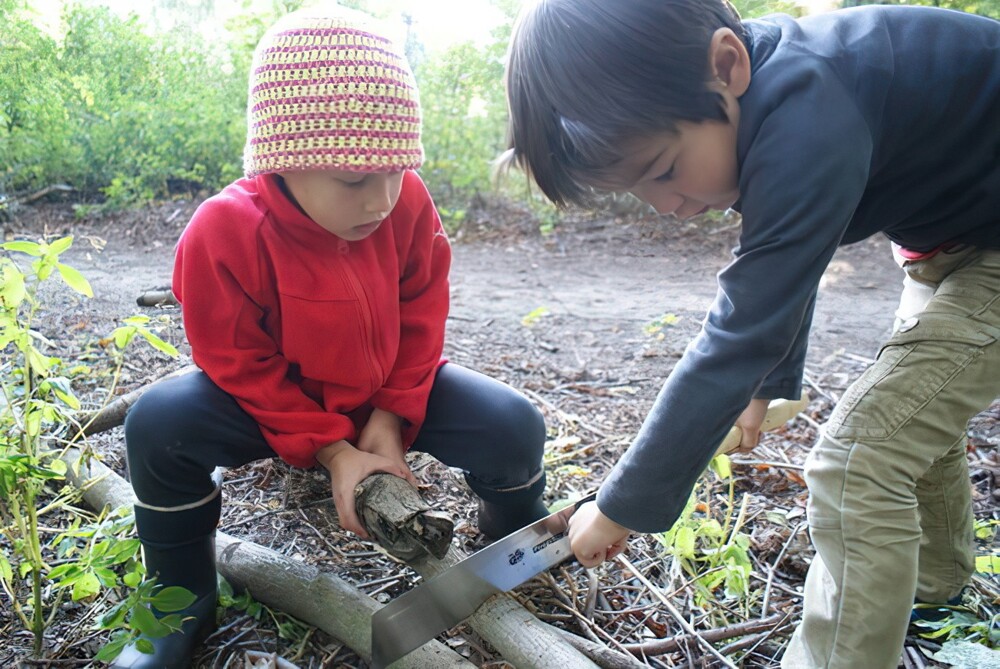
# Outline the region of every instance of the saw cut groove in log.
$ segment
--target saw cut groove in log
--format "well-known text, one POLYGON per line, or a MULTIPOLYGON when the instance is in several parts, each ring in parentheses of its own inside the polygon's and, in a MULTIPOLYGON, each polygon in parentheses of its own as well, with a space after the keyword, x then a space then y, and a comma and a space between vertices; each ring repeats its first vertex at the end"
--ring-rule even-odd
POLYGON ((355 488, 356 510, 365 528, 388 553, 406 563, 428 554, 440 559, 447 553, 453 535, 454 523, 448 515, 431 509, 408 481, 390 474, 379 473, 369 476, 355 488))

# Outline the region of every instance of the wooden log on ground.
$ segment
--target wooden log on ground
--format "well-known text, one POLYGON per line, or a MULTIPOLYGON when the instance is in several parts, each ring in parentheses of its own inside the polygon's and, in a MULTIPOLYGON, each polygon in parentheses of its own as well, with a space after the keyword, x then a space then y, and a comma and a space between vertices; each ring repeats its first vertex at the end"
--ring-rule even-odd
POLYGON ((136 300, 137 306, 153 307, 166 306, 168 305, 179 306, 179 302, 171 289, 167 288, 161 288, 144 291, 136 300))
MULTIPOLYGON (((380 605, 358 589, 339 578, 293 560, 261 546, 218 532, 217 537, 217 569, 231 582, 246 589, 259 601, 309 623, 330 634, 349 647, 362 658, 370 659, 370 616, 380 605)), ((86 465, 80 465, 80 451, 71 448, 63 458, 68 466, 67 477, 72 484, 84 490, 84 498, 91 507, 98 509, 133 504, 134 498, 130 484, 99 462, 93 459, 86 465)), ((399 662, 396 666, 414 669, 472 669, 473 665, 440 642, 431 641, 399 662)))

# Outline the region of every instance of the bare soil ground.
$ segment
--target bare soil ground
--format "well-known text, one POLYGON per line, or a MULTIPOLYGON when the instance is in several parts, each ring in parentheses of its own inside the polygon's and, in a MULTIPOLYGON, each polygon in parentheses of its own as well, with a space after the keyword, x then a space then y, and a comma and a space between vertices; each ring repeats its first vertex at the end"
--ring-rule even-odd
MULTIPOLYGON (((738 230, 731 221, 680 224, 647 217, 580 217, 543 236, 526 213, 500 208, 475 212, 454 237, 453 291, 445 354, 452 360, 498 378, 525 392, 545 413, 550 435, 547 502, 573 498, 596 485, 633 437, 661 384, 691 338, 715 292, 714 274, 726 264, 738 230)), ((690 583, 652 537, 633 537, 629 558, 663 589, 673 592, 676 604, 701 631, 782 612, 783 618, 768 631, 716 644, 743 667, 773 667, 800 613, 802 580, 812 553, 804 527, 805 488, 800 469, 820 423, 848 384, 866 368, 889 333, 902 276, 884 240, 873 239, 841 249, 826 274, 817 307, 806 374, 813 400, 805 417, 766 437, 760 447, 734 467, 735 490, 747 498, 743 527, 753 551, 752 595, 744 604, 720 596, 711 606, 696 607, 690 583)), ((160 334, 182 350, 177 360, 140 347, 128 357, 119 391, 128 392, 190 362, 178 309, 136 307, 135 300, 142 292, 168 285, 173 245, 196 203, 176 201, 112 217, 76 219, 66 204, 23 209, 5 225, 7 239, 74 234, 75 244, 65 259, 91 281, 96 297, 87 300, 60 292, 50 297, 38 328, 59 347, 56 356, 101 364, 100 342, 124 317, 141 312, 156 318, 160 334)), ((413 586, 414 574, 337 527, 325 475, 270 461, 227 472, 221 529, 335 573, 383 602, 413 586)), ((516 589, 519 598, 545 620, 602 643, 643 645, 649 652, 642 661, 653 667, 714 666, 697 644, 656 651, 654 641, 680 633, 677 623, 629 574, 611 564, 589 574, 569 564, 516 589)), ((197 660, 197 667, 241 666, 248 651, 272 652, 302 667, 364 667, 363 660, 324 633, 291 624, 279 612, 257 619, 231 608, 197 660)), ((1000 403, 971 422, 969 455, 977 518, 1000 519, 1000 403)), ((428 500, 457 519, 457 542, 470 551, 482 545, 474 526, 473 499, 458 474, 427 458, 412 463, 428 500)), ((91 629, 96 603, 65 607, 47 639, 45 666, 82 666, 105 640, 91 629)), ((4 606, 0 611, 0 666, 41 666, 25 658, 31 642, 4 606)), ((509 667, 465 627, 442 638, 480 667, 509 667)), ((110 466, 125 474, 121 429, 97 437, 94 444, 110 466)), ((902 667, 943 666, 929 659, 937 644, 910 636, 902 667)), ((977 585, 978 615, 996 611, 998 584, 995 579, 977 585)), ((703 496, 724 513, 728 487, 705 478, 703 496)), ((94 407, 102 400, 97 380, 87 399, 94 407)))

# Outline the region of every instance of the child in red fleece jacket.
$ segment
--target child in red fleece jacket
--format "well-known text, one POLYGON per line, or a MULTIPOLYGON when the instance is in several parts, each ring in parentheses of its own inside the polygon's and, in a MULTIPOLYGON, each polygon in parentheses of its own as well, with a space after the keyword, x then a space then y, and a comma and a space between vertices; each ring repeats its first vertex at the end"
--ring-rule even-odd
POLYGON ((198 371, 152 387, 132 409, 125 424, 129 469, 138 500, 134 513, 148 573, 164 585, 180 585, 197 595, 182 633, 146 640, 154 649, 152 656, 127 647, 116 666, 147 667, 188 666, 194 647, 213 626, 216 594, 213 539, 221 508, 216 469, 277 456, 298 467, 320 464, 329 470, 334 501, 343 527, 365 537, 354 509, 354 487, 371 473, 387 472, 417 483, 404 458, 411 446, 465 471, 470 488, 480 497, 479 527, 484 534, 499 537, 542 516, 544 423, 538 410, 509 386, 441 359, 449 296, 450 247, 431 198, 415 171, 422 161, 418 94, 404 56, 357 15, 339 10, 336 15, 296 12, 278 23, 260 41, 251 71, 244 177, 201 205, 178 243, 173 283, 198 371))

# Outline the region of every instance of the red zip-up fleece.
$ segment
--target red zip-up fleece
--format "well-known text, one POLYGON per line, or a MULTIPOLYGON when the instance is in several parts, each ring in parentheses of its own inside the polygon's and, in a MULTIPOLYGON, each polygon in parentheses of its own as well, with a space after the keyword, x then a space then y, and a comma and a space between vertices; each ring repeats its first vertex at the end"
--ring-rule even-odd
POLYGON ((348 242, 328 232, 302 213, 283 193, 274 174, 238 180, 199 207, 177 243, 172 290, 182 305, 184 325, 195 363, 257 422, 266 441, 282 459, 294 466, 313 467, 317 450, 343 439, 353 442, 375 407, 405 418, 404 445, 410 447, 425 417, 427 401, 441 359, 449 296, 450 246, 429 193, 416 173, 406 172, 397 206, 377 230, 362 241, 348 242))

